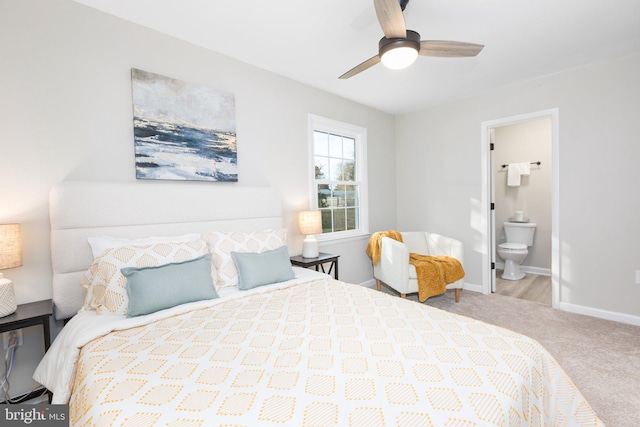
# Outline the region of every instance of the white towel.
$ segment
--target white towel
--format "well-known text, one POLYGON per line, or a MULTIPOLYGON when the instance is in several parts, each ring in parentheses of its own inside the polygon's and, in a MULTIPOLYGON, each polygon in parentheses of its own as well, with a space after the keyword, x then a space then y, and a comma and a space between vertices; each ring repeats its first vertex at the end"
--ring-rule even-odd
POLYGON ((521 175, 530 175, 530 163, 514 163, 508 165, 507 186, 519 186, 521 182, 521 175))

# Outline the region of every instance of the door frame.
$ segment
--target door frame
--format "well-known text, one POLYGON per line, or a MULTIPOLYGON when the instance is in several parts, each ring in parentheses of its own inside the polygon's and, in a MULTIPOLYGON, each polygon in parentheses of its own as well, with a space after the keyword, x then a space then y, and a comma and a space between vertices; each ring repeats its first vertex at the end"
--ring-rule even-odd
POLYGON ((481 248, 482 258, 482 293, 490 294, 495 283, 495 269, 491 269, 491 263, 495 261, 495 226, 491 209, 491 203, 493 203, 495 167, 490 149, 491 131, 494 128, 539 118, 550 117, 552 130, 552 209, 551 270, 552 292, 552 308, 558 308, 561 300, 560 286, 561 270, 561 250, 559 210, 559 107, 550 109, 481 122, 481 149, 482 197, 481 204, 483 211, 481 248))

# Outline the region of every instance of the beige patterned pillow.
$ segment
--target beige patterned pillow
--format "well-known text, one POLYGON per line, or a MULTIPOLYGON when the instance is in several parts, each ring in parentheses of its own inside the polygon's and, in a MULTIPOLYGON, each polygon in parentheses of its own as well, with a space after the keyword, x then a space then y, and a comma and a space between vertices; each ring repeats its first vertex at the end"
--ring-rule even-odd
POLYGON ((193 259, 208 253, 207 246, 204 240, 199 239, 190 242, 178 243, 160 243, 143 246, 135 246, 112 248, 105 251, 100 257, 96 258, 79 284, 87 290, 84 306, 84 310, 96 310, 98 314, 110 313, 115 314, 127 314, 128 308, 128 298, 126 288, 126 279, 119 269, 126 267, 138 267, 156 266, 193 259))
POLYGON ((209 233, 206 237, 207 244, 212 255, 212 262, 216 272, 214 282, 218 290, 224 288, 234 286, 238 286, 238 273, 235 265, 231 257, 231 252, 250 252, 259 253, 269 250, 276 249, 286 244, 287 233, 287 229, 267 229, 267 230, 251 232, 220 232, 216 231, 209 233))

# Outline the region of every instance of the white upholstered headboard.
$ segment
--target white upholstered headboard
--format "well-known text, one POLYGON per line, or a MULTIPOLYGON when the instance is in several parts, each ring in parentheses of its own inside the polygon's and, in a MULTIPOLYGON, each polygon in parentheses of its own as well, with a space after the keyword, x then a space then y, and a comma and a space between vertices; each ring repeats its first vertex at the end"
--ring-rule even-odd
POLYGON ((170 236, 191 233, 205 234, 213 230, 226 231, 249 231, 282 227, 282 202, 280 192, 268 187, 250 187, 217 183, 192 183, 157 181, 141 181, 122 183, 66 181, 54 187, 50 193, 51 252, 52 259, 54 315, 56 319, 64 319, 74 316, 83 303, 85 292, 79 285, 82 276, 94 259, 87 238, 91 236, 105 236, 131 238, 154 236, 170 236))

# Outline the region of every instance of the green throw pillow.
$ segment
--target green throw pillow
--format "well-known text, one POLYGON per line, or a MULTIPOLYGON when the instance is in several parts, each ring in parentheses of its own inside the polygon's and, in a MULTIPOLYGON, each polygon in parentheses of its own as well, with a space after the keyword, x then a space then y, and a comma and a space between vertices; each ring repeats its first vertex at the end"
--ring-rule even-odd
POLYGON ((121 269, 122 274, 127 278, 127 293, 129 300, 127 318, 151 313, 189 302, 218 298, 211 276, 211 254, 207 254, 200 257, 185 261, 158 266, 137 268, 133 267, 126 267, 121 269))
POLYGON ((235 264, 238 271, 239 285, 239 290, 246 290, 265 285, 290 280, 295 278, 291 265, 288 253, 288 247, 285 245, 275 249, 266 251, 261 253, 231 252, 231 256, 235 264))

